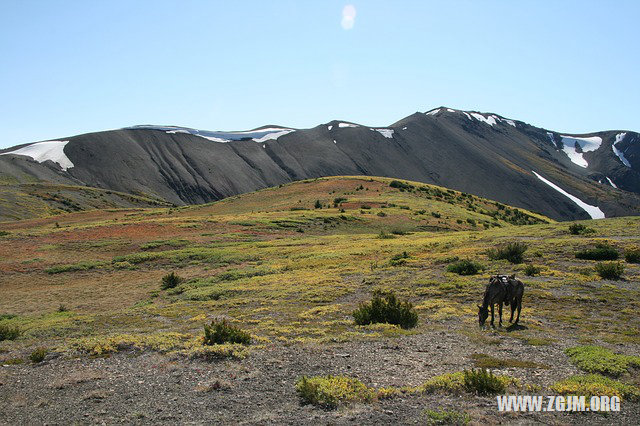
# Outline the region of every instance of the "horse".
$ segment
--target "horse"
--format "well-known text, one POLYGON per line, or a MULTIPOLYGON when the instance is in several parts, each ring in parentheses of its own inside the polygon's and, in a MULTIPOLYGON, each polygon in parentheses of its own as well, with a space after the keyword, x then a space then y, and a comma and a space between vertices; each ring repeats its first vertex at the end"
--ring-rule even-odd
POLYGON ((522 303, 522 299, 524 291, 524 284, 514 276, 497 275, 490 278, 484 294, 482 306, 478 305, 478 318, 480 328, 484 325, 489 313, 489 305, 491 308, 491 326, 494 327, 494 305, 498 303, 499 322, 499 326, 502 326, 502 304, 511 305, 511 315, 510 322, 512 322, 516 309, 518 312, 515 324, 518 324, 522 303))

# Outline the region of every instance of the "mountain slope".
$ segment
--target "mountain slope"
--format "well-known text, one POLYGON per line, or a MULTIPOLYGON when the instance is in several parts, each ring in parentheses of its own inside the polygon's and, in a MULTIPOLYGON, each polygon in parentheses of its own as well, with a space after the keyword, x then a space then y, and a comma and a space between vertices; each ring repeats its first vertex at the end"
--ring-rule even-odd
POLYGON ((372 128, 346 122, 335 121, 304 130, 270 126, 246 132, 209 132, 170 126, 139 126, 111 131, 86 134, 51 142, 15 147, 0 152, 0 175, 21 181, 26 178, 59 183, 90 186, 158 197, 175 204, 203 203, 292 181, 325 176, 350 175, 386 176, 435 184, 470 193, 541 213, 558 220, 579 219, 639 214, 640 210, 640 137, 634 132, 609 131, 583 135, 572 135, 549 131, 493 114, 459 111, 443 107, 424 113, 416 113, 385 128, 372 128))

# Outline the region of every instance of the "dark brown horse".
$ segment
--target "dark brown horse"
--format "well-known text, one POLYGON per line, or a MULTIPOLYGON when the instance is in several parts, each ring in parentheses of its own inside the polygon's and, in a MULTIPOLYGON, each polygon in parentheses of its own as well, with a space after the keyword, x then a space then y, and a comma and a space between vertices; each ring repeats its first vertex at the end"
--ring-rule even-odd
POLYGON ((502 310, 503 304, 511 305, 511 315, 510 322, 512 322, 514 314, 517 308, 517 316, 515 324, 518 324, 522 303, 522 299, 524 292, 524 287, 523 283, 515 278, 515 275, 510 276, 499 275, 491 277, 485 291, 482 306, 478 305, 478 317, 480 328, 484 325, 488 316, 490 306, 491 311, 491 326, 494 327, 494 305, 498 304, 499 326, 502 326, 502 310))

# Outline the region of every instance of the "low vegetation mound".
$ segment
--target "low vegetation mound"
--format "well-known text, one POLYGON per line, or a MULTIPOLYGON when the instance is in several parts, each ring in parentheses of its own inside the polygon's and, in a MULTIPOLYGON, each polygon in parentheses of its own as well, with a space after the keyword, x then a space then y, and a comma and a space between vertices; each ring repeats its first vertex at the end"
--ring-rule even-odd
POLYGON ((237 327, 232 325, 225 319, 220 320, 214 319, 210 325, 205 325, 204 330, 205 334, 204 339, 204 345, 213 345, 229 343, 248 344, 251 342, 251 337, 249 333, 237 327))
POLYGON ((447 271, 461 275, 474 275, 478 273, 483 270, 483 266, 478 263, 468 259, 462 259, 464 260, 459 260, 452 263, 447 266, 447 271))
POLYGON ((640 248, 633 248, 625 250, 625 261, 628 263, 640 263, 640 248))
POLYGON ((414 328, 418 322, 418 315, 410 302, 405 301, 403 302, 399 301, 394 292, 374 291, 372 299, 369 303, 363 303, 353 313, 354 320, 357 325, 365 325, 377 323, 385 323, 397 325, 404 329, 414 328))
POLYGON ((640 400, 640 390, 636 386, 624 383, 620 381, 597 374, 591 374, 587 375, 580 375, 572 376, 564 380, 558 381, 549 388, 558 395, 569 395, 584 396, 587 400, 593 396, 600 396, 605 395, 610 396, 617 396, 622 399, 636 400, 640 400))
POLYGON ((424 411, 426 423, 425 424, 429 426, 447 425, 464 426, 471 422, 471 416, 467 413, 454 410, 432 410, 428 409, 424 411))
POLYGON ((466 370, 457 372, 444 374, 430 379, 417 389, 424 392, 435 392, 458 393, 469 392, 483 395, 503 393, 510 385, 519 386, 518 380, 509 376, 495 375, 488 370, 482 369, 473 369, 469 371, 466 370))
POLYGON ((13 327, 8 325, 0 325, 0 341, 9 340, 14 340, 19 337, 20 333, 20 331, 17 327, 13 327))
POLYGON ((569 233, 573 235, 585 235, 595 233, 594 229, 590 228, 583 224, 577 224, 577 223, 569 226, 569 233))
POLYGON ((375 399, 376 395, 376 391, 366 386, 359 380, 355 378, 340 375, 336 376, 330 375, 326 376, 303 377, 296 382, 296 389, 303 403, 316 405, 328 408, 335 408, 340 404, 344 403, 363 402, 369 402, 375 399))
POLYGON ((492 260, 506 260, 513 264, 517 264, 522 263, 524 258, 524 254, 529 246, 525 243, 519 242, 511 242, 504 245, 494 248, 487 250, 487 256, 492 260))
POLYGON ((617 260, 619 256, 618 251, 607 243, 598 243, 594 248, 582 250, 575 253, 575 257, 578 259, 589 260, 617 260))
POLYGON ((621 279, 624 272, 624 265, 619 262, 602 262, 595 265, 595 271, 601 278, 605 279, 616 280, 621 279))
POLYGON ((579 346, 566 349, 565 352, 576 366, 582 370, 591 373, 599 373, 615 377, 619 376, 628 371, 630 367, 640 367, 640 357, 618 354, 604 347, 592 345, 586 345, 584 346, 579 346))

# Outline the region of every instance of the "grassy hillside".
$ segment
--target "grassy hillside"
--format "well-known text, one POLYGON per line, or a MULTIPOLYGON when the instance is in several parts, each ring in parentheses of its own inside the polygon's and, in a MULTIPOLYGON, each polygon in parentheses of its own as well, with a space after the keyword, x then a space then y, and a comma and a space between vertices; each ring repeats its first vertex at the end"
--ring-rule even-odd
MULTIPOLYGON (((462 346, 488 351, 510 338, 534 350, 541 345, 557 348, 586 343, 616 347, 617 351, 637 353, 640 346, 640 288, 640 265, 622 260, 623 280, 602 280, 595 271, 597 261, 576 259, 576 252, 606 242, 622 255, 639 245, 640 218, 620 218, 583 222, 594 231, 575 236, 569 232, 570 223, 557 223, 538 215, 465 194, 419 183, 379 178, 341 177, 304 181, 239 196, 208 205, 178 208, 97 211, 0 224, 0 270, 1 276, 0 325, 20 328, 21 334, 17 340, 0 342, 0 359, 19 359, 39 345, 67 354, 75 351, 96 354, 134 347, 162 350, 194 350, 201 342, 203 324, 222 315, 253 335, 255 352, 269 345, 372 341, 443 331, 462 346), (526 284, 521 328, 484 331, 478 329, 476 304, 480 303, 489 275, 515 272, 526 284), (355 326, 351 313, 360 303, 369 300, 374 289, 393 290, 402 299, 412 301, 419 315, 418 327, 409 331, 390 326, 355 326), (490 259, 486 251, 509 242, 521 242, 527 245, 522 264, 490 259), (466 258, 475 261, 483 268, 477 275, 463 276, 447 271, 449 265, 466 258), (161 278, 172 270, 185 280, 176 287, 161 291, 161 278)), ((513 367, 523 381, 541 382, 530 369, 513 367)), ((468 359, 468 368, 477 361, 468 359)))
POLYGON ((149 197, 96 188, 39 182, 35 183, 14 183, 0 182, 0 222, 50 216, 65 213, 99 209, 139 207, 143 208, 156 207, 167 207, 171 205, 164 201, 149 197))

